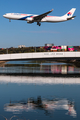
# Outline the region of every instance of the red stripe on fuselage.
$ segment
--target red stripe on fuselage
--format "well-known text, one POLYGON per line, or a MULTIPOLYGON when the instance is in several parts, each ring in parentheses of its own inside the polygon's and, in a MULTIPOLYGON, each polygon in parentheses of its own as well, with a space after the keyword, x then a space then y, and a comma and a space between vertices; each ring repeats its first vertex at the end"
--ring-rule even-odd
POLYGON ((20 15, 27 16, 27 14, 26 14, 22 14, 20 15))
POLYGON ((33 16, 29 17, 31 18, 35 17, 33 16))
POLYGON ((57 17, 55 16, 46 16, 49 17, 57 17))

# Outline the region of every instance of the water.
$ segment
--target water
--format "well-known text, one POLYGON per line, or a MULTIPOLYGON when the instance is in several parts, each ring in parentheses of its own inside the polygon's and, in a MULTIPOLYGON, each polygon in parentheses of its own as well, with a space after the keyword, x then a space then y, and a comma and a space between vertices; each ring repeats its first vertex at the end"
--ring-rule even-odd
POLYGON ((61 75, 71 74, 71 72, 74 76, 74 73, 80 74, 80 68, 75 66, 71 64, 62 63, 58 63, 54 62, 46 61, 41 62, 37 61, 32 62, 32 61, 28 62, 24 61, 20 61, 15 62, 9 62, 4 65, 0 67, 0 72, 2 72, 2 73, 0 76, 0 120, 4 120, 4 117, 8 118, 6 119, 19 120, 59 120, 57 119, 66 120, 74 120, 72 119, 79 120, 80 118, 80 108, 79 110, 80 102, 80 78, 78 77, 66 77, 60 76, 62 77, 46 76, 36 76, 36 73, 35 76, 22 76, 21 74, 16 76, 15 75, 10 75, 2 74, 5 73, 13 73, 11 72, 18 73, 32 73, 30 72, 37 73, 45 73, 50 74, 48 73, 57 74, 63 74, 61 75), (30 62, 31 63, 33 64, 31 66, 30 62))
POLYGON ((44 73, 51 74, 49 73, 54 74, 76 74, 80 75, 80 67, 78 67, 75 65, 68 63, 60 63, 48 61, 29 61, 31 62, 27 61, 10 61, 12 62, 7 62, 4 66, 4 63, 0 68, 0 73, 15 73, 13 74, 20 73, 20 74, 24 73, 22 74, 27 73, 35 73, 33 74, 38 73, 44 73))

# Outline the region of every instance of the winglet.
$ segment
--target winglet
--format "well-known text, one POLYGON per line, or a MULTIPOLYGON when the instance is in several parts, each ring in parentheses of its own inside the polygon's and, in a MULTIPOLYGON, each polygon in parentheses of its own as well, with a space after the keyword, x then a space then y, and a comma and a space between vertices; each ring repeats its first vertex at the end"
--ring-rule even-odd
POLYGON ((53 10, 52 8, 51 13, 53 10))

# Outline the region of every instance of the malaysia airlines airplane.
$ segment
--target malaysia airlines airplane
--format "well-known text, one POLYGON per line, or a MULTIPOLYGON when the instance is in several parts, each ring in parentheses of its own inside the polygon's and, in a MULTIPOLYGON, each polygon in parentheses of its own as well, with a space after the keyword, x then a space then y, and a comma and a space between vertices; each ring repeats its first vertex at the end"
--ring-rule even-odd
POLYGON ((8 13, 2 16, 4 17, 10 20, 8 21, 11 21, 11 19, 14 20, 24 20, 28 22, 26 23, 32 23, 37 22, 37 26, 38 24, 40 27, 41 23, 39 22, 49 22, 53 23, 66 21, 74 19, 74 17, 75 17, 77 16, 73 16, 74 12, 75 12, 76 8, 72 8, 71 10, 64 15, 59 17, 60 16, 49 16, 47 15, 53 11, 53 9, 43 14, 37 15, 31 14, 27 14, 13 13, 8 13))

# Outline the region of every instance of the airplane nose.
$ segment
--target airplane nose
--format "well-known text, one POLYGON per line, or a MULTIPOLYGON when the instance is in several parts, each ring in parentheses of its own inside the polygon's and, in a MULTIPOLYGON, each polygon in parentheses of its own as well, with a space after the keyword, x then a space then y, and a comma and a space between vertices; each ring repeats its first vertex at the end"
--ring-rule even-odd
POLYGON ((5 15, 2 16, 5 17, 5 15))
POLYGON ((2 16, 6 18, 6 14, 5 14, 2 16))

